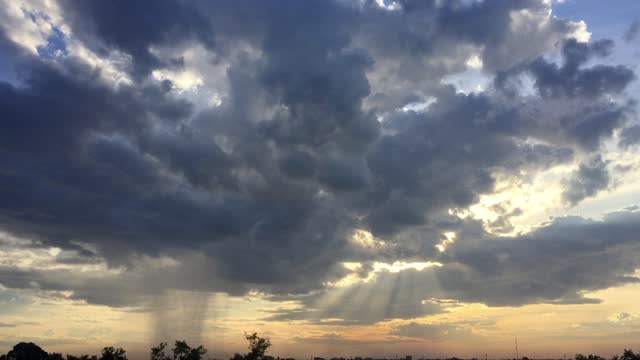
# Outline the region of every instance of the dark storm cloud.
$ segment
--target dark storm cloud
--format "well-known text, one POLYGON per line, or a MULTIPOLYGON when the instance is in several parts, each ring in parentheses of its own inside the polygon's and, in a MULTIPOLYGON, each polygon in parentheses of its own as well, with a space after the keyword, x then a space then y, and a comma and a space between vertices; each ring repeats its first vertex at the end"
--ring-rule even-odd
MULTIPOLYGON (((65 270, 2 269, 2 285, 27 289, 35 283, 44 290, 74 290, 74 298, 115 306, 138 304, 166 288, 243 294, 251 289, 284 296, 321 289, 349 272, 339 264, 346 261, 425 261, 442 257, 434 249, 446 231, 459 230, 462 221, 447 214, 450 209, 466 209, 495 188, 497 173, 508 175, 544 170, 599 150, 599 143, 625 124, 629 106, 608 101, 605 95, 622 93, 634 75, 624 66, 585 65, 613 51, 610 40, 583 44, 569 39, 563 46, 563 66, 543 59, 554 43, 571 35, 577 26, 562 19, 545 17, 544 27, 529 22, 548 13, 548 5, 536 0, 502 1, 398 2, 399 10, 383 10, 373 2, 309 1, 192 3, 187 1, 152 3, 62 1, 61 9, 74 37, 59 41, 79 41, 102 57, 114 50, 131 59, 132 67, 118 66, 132 78, 131 84, 108 85, 102 79, 104 75, 71 52, 59 59, 41 58, 23 52, 3 36, 3 48, 19 76, 18 82, 0 82, 0 227, 8 232, 35 240, 34 246, 60 246, 59 264, 94 263, 103 259, 109 266, 122 265, 122 273, 87 278, 65 270), (176 91, 171 81, 158 82, 148 75, 156 69, 175 70, 185 66, 179 47, 199 46, 225 67, 228 90, 219 106, 197 107, 176 91), (541 97, 489 90, 480 94, 463 94, 443 83, 443 77, 465 70, 468 57, 477 53, 482 57, 486 74, 504 70, 505 81, 525 71, 534 75, 541 97), (365 228, 388 242, 378 250, 351 241, 354 229, 365 228), (421 102, 434 100, 424 111, 403 111, 406 102, 421 102), (162 266, 161 257, 172 257, 178 265, 162 266), (512 20, 521 9, 535 15, 512 20)), ((361 308, 334 308, 290 316, 317 318, 333 317, 369 323, 390 318, 409 318, 439 310, 418 302, 430 293, 415 295, 407 285, 388 298, 363 298, 361 308), (411 305, 399 297, 409 296, 411 305)), ((452 288, 438 294, 491 303, 500 302, 471 285, 466 293, 463 272, 472 268, 453 254, 435 274, 450 281, 452 288)), ((571 204, 605 186, 593 163, 576 173, 571 204)), ((506 290, 508 303, 579 299, 574 286, 562 293, 553 287, 537 297, 525 291, 519 298, 506 290)), ((599 288, 596 277, 577 283, 583 288, 599 288)), ((498 241, 481 232, 477 235, 491 244, 498 241)), ((411 272, 405 276, 419 280, 420 272, 411 272)), ((362 296, 364 288, 343 296, 362 296)), ((497 279, 493 289, 507 287, 497 279)), ((506 220, 494 227, 508 228, 506 220)))
MULTIPOLYGON (((190 1, 170 1, 158 3, 151 1, 138 1, 134 3, 122 0, 103 3, 97 3, 74 0, 64 0, 60 3, 64 9, 64 15, 71 24, 75 33, 98 52, 107 52, 111 50, 118 50, 133 57, 133 73, 139 76, 144 76, 154 69, 166 65, 151 52, 151 47, 184 41, 193 40, 200 42, 211 48, 215 46, 214 33, 208 18, 190 1)), ((179 65, 179 59, 175 59, 174 63, 179 65)))
POLYGON ((233 217, 234 212, 242 212, 244 204, 229 198, 212 196, 196 198, 194 194, 180 189, 179 184, 163 174, 163 166, 150 156, 146 156, 132 141, 148 131, 151 120, 171 115, 173 122, 189 114, 189 103, 169 99, 161 90, 153 88, 121 88, 117 93, 102 85, 84 81, 90 75, 77 66, 78 78, 71 78, 46 65, 37 65, 25 82, 26 87, 18 88, 4 82, 1 86, 2 98, 0 106, 3 115, 0 156, 12 170, 2 172, 2 222, 6 229, 64 246, 69 241, 94 241, 117 252, 124 249, 151 249, 165 240, 185 235, 185 244, 202 241, 201 235, 233 233, 240 225, 233 217), (166 222, 184 213, 192 215, 179 222, 166 222), (217 213, 216 219, 203 220, 205 212, 217 213), (233 200, 233 206, 222 205, 233 200))

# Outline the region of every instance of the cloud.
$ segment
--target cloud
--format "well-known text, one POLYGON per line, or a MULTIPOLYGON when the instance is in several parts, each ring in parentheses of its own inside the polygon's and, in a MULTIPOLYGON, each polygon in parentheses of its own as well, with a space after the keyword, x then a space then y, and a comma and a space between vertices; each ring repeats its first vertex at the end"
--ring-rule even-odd
POLYGON ((639 33, 640 35, 640 20, 635 20, 630 24, 628 29, 627 30, 624 35, 624 40, 627 42, 631 42, 635 40, 638 36, 639 33))
MULTIPOLYGON (((155 68, 172 64, 171 62, 163 64, 150 50, 152 46, 191 40, 196 40, 210 48, 215 47, 214 32, 206 17, 195 7, 182 2, 168 2, 160 5, 150 2, 139 2, 135 4, 131 4, 125 1, 118 1, 106 4, 92 4, 79 1, 65 1, 60 2, 63 10, 63 16, 70 25, 75 35, 98 51, 107 51, 114 48, 127 54, 133 58, 133 66, 132 73, 139 77, 147 75, 155 68)), ((180 64, 179 59, 174 59, 173 64, 180 64)))
POLYGON ((565 190, 563 194, 565 201, 572 205, 574 205, 586 198, 596 195, 600 191, 606 189, 609 185, 610 180, 607 168, 607 162, 602 160, 599 156, 591 159, 579 166, 578 170, 573 171, 569 179, 566 181, 565 190))
POLYGON ((480 302, 492 305, 517 305, 540 302, 589 303, 595 300, 583 297, 582 292, 606 288, 622 284, 638 282, 638 278, 631 276, 638 266, 634 255, 640 243, 634 233, 639 220, 637 211, 621 211, 608 214, 600 221, 574 217, 556 218, 548 224, 530 233, 512 237, 500 238, 482 236, 482 230, 469 227, 459 234, 456 241, 447 248, 452 257, 449 262, 452 266, 444 266, 436 272, 439 282, 449 297, 463 301, 480 302))
MULTIPOLYGON (((636 232, 640 226, 640 213, 632 209, 608 214, 601 220, 592 220, 579 217, 556 218, 544 226, 526 234, 500 237, 488 233, 475 221, 466 221, 456 233, 456 240, 448 246, 439 259, 443 265, 420 270, 410 270, 394 273, 381 271, 374 280, 359 282, 344 288, 329 289, 322 293, 296 299, 302 307, 291 309, 280 309, 270 320, 308 320, 315 323, 320 319, 339 319, 372 323, 392 318, 412 319, 448 311, 447 307, 433 299, 452 299, 466 303, 481 303, 491 306, 519 306, 538 303, 559 304, 587 304, 600 303, 599 299, 585 296, 585 292, 599 290, 640 281, 633 273, 640 265, 636 255, 640 247, 640 241, 636 232), (390 317, 388 309, 404 309, 390 317), (385 306, 372 306, 379 302, 385 306)), ((425 334, 435 336, 447 330, 437 327, 425 329, 425 334)), ((417 336, 421 326, 416 329, 409 328, 406 336, 417 336)), ((344 326, 353 322, 345 321, 344 326)))
POLYGON ((620 94, 636 76, 631 69, 624 66, 596 65, 589 67, 583 67, 587 62, 595 58, 607 57, 611 54, 614 44, 612 40, 606 39, 596 41, 589 43, 581 43, 574 39, 569 39, 562 45, 562 55, 564 63, 560 66, 541 57, 534 60, 527 64, 518 66, 500 73, 496 80, 500 87, 509 77, 524 71, 530 74, 534 80, 534 85, 541 97, 552 98, 561 96, 572 97, 595 98, 613 94, 620 94))
POLYGON ((635 125, 626 128, 622 130, 620 137, 620 144, 623 148, 627 148, 635 145, 640 142, 640 125, 635 125))
POLYGON ((382 9, 371 1, 365 17, 361 31, 356 39, 371 52, 376 60, 368 76, 372 85, 372 95, 365 101, 369 106, 388 111, 425 98, 440 84, 441 79, 451 74, 460 73, 467 69, 468 58, 478 58, 487 72, 504 70, 531 59, 552 48, 554 44, 567 37, 573 37, 584 24, 574 23, 551 15, 550 7, 542 1, 495 1, 491 2, 431 1, 396 1, 397 11, 382 9))
POLYGON ((9 315, 17 313, 22 310, 30 306, 33 302, 33 297, 29 296, 17 290, 12 289, 8 289, 4 286, 0 286, 0 305, 2 305, 2 310, 0 310, 0 314, 9 315))
POLYGON ((457 324, 446 323, 438 324, 423 324, 412 322, 407 324, 401 325, 396 328, 392 331, 392 335, 403 337, 407 337, 425 339, 432 341, 449 340, 459 339, 463 338, 467 339, 473 334, 470 330, 457 324))
POLYGON ((25 325, 39 325, 39 323, 35 322, 9 322, 11 323, 6 322, 2 322, 1 324, 0 322, 0 328, 12 328, 25 325))
MULTIPOLYGON (((364 323, 436 313, 440 308, 419 301, 440 296, 500 305, 542 301, 585 301, 577 291, 623 283, 631 260, 595 277, 572 279, 560 287, 526 282, 527 270, 512 262, 498 262, 500 271, 480 271, 467 253, 492 258, 463 233, 451 253, 442 254, 434 247, 443 240, 443 233, 471 226, 449 212, 466 209, 495 190, 497 174, 514 177, 550 169, 601 151, 600 144, 626 125, 632 106, 609 95, 621 96, 635 74, 625 66, 589 65, 614 51, 610 40, 583 43, 573 39, 582 26, 550 15, 549 3, 539 0, 475 2, 400 1, 396 10, 381 9, 375 2, 314 1, 250 2, 224 1, 214 5, 188 2, 147 3, 62 1, 51 23, 63 33, 64 53, 24 51, 15 41, 17 33, 2 34, 1 50, 16 79, 0 82, 0 198, 0 229, 31 241, 30 248, 61 250, 52 265, 26 268, 11 264, 1 267, 3 286, 73 292, 71 298, 113 306, 138 306, 166 289, 244 294, 253 290, 273 296, 308 296, 303 313, 274 314, 282 320, 335 318, 364 323), (442 269, 380 275, 374 283, 344 289, 338 296, 363 296, 369 291, 386 294, 381 298, 362 298, 362 307, 307 309, 326 296, 327 286, 350 274, 343 262, 442 261, 442 269), (177 72, 185 68, 184 49, 195 49, 214 65, 219 85, 207 78, 207 66, 200 66, 202 85, 190 90, 196 98, 178 90, 169 77, 153 77, 154 71, 177 72), (493 88, 465 95, 441 80, 466 70, 468 58, 477 57, 487 77, 498 77, 493 88), (507 87, 524 73, 534 77, 535 95, 507 87), (359 231, 367 231, 385 245, 374 249, 359 245, 352 237, 359 231), (130 81, 110 83, 101 75, 112 70, 111 64, 130 81), (546 60, 556 43, 561 43, 563 65, 546 60), (96 265, 95 271, 76 273, 73 266, 96 265), (428 103, 428 107, 406 110, 407 103, 428 103), (431 284, 424 291, 412 290, 421 280, 431 284), (513 286, 511 276, 523 276, 524 285, 513 286), (115 53, 125 60, 114 65, 109 59, 115 53), (197 97, 216 93, 215 102, 197 97), (99 61, 90 59, 83 50, 91 51, 99 61), (388 295, 386 288, 401 286, 388 295), (494 297, 503 290, 505 299, 494 297)), ((567 184, 577 193, 565 192, 570 203, 594 194, 608 184, 602 160, 584 164, 567 184)), ((473 233, 492 247, 518 255, 533 242, 552 252, 541 229, 511 246, 483 232, 473 233)), ((559 260, 552 254, 536 253, 549 270, 559 260)), ((546 278, 532 268, 531 278, 543 284, 546 278)), ((572 238, 566 241, 581 252, 583 244, 572 238)))
POLYGON ((294 298, 301 307, 290 309, 278 309, 266 319, 273 321, 305 321, 320 325, 349 325, 370 324, 393 319, 409 319, 442 313, 444 309, 437 303, 425 301, 432 290, 423 277, 417 275, 417 271, 409 270, 396 273, 382 272, 369 282, 359 282, 350 286, 334 288, 321 292, 294 298))

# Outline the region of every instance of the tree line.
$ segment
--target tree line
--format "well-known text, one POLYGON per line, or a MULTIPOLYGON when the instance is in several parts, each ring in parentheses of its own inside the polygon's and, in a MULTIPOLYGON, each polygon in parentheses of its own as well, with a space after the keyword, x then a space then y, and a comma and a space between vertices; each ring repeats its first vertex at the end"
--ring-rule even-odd
MULTIPOLYGON (((17 344, 6 354, 0 356, 0 360, 114 360, 128 360, 126 352, 123 348, 108 347, 104 347, 101 352, 100 356, 83 354, 78 356, 67 354, 64 356, 60 353, 48 353, 39 346, 32 342, 22 342, 17 344)), ((191 347, 184 341, 175 341, 174 345, 172 349, 167 348, 168 344, 165 341, 150 349, 150 360, 206 360, 205 356, 207 352, 206 348, 201 345, 197 347, 191 347)), ((245 337, 249 343, 249 352, 245 354, 235 353, 230 360, 268 360, 273 357, 265 355, 268 349, 271 345, 270 339, 265 337, 261 337, 256 333, 245 334, 245 337)))
MULTIPOLYGON (((105 347, 102 350, 100 356, 94 355, 90 356, 85 354, 77 356, 66 354, 66 357, 59 353, 48 353, 37 345, 31 342, 22 342, 17 344, 6 354, 0 356, 0 360, 122 360, 128 360, 126 352, 123 348, 105 347)), ((205 358, 207 351, 202 345, 195 347, 189 346, 186 341, 175 341, 174 345, 172 349, 167 348, 168 344, 165 341, 150 349, 150 360, 210 360, 205 358)), ((273 357, 266 355, 267 350, 271 345, 270 339, 265 337, 261 337, 256 333, 245 334, 245 338, 249 343, 248 347, 249 352, 245 354, 235 353, 230 360, 273 360, 273 357)), ((596 355, 591 354, 587 355, 579 354, 575 355, 574 360, 640 360, 640 353, 636 354, 630 349, 624 349, 623 354, 614 356, 609 359, 596 355)), ((521 360, 529 360, 526 356, 521 360)))

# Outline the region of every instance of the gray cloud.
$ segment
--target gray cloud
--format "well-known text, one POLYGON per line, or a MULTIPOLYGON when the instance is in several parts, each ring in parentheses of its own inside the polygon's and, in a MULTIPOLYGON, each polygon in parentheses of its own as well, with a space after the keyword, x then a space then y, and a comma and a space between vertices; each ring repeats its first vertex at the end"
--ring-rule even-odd
POLYGON ((478 301, 495 305, 515 305, 533 302, 568 302, 581 303, 594 301, 581 296, 581 291, 607 288, 616 285, 639 281, 631 275, 638 266, 635 255, 640 243, 635 233, 639 220, 637 211, 623 211, 608 214, 601 222, 577 217, 557 218, 547 225, 531 233, 510 238, 495 238, 482 235, 482 230, 471 227, 459 233, 459 238, 450 248, 451 266, 445 266, 436 273, 442 287, 449 293, 449 297, 464 301, 478 301))
POLYGON ((71 24, 76 34, 92 47, 95 51, 103 53, 113 49, 122 51, 133 58, 133 67, 132 72, 138 76, 146 75, 155 68, 170 65, 180 65, 180 58, 173 59, 173 63, 164 63, 153 54, 150 50, 152 46, 183 41, 196 40, 211 48, 215 47, 215 41, 214 32, 207 18, 195 7, 193 3, 176 1, 159 4, 143 1, 132 4, 125 1, 118 1, 102 4, 71 0, 64 0, 60 3, 64 9, 64 15, 71 24))
POLYGON ((630 24, 628 29, 627 30, 624 35, 624 38, 626 42, 631 42, 635 40, 638 36, 640 33, 640 20, 635 20, 630 24))
POLYGON ((572 172, 570 178, 566 180, 565 190, 563 193, 564 200, 571 205, 575 205, 584 199, 595 195, 600 191, 605 189, 609 186, 610 178, 607 168, 607 161, 602 160, 600 156, 597 156, 580 165, 578 169, 572 172))
POLYGON ((611 54, 614 44, 612 40, 605 39, 592 42, 587 44, 581 43, 574 39, 565 41, 562 47, 562 55, 564 62, 561 67, 541 57, 525 65, 521 65, 500 73, 495 82, 500 86, 511 76, 524 71, 531 74, 535 80, 534 85, 542 97, 551 98, 562 96, 592 98, 601 97, 608 94, 617 94, 623 91, 635 77, 634 71, 624 66, 596 65, 589 67, 583 67, 590 59, 606 57, 611 54))
MULTIPOLYGON (((640 265, 637 255, 640 245, 637 231, 640 226, 640 213, 633 209, 608 214, 600 221, 574 217, 556 218, 547 225, 527 234, 508 237, 498 237, 489 234, 476 222, 466 222, 457 232, 457 238, 440 257, 443 266, 429 268, 421 271, 409 270, 397 273, 380 272, 375 280, 298 299, 302 307, 294 310, 282 310, 270 318, 274 320, 309 320, 314 322, 323 317, 346 319, 344 325, 361 322, 374 323, 390 318, 384 310, 396 307, 404 310, 393 318, 414 318, 447 311, 445 306, 431 299, 452 299, 463 302, 478 302, 493 306, 519 306, 532 303, 567 304, 585 304, 600 303, 599 299, 585 297, 582 293, 640 281, 633 273, 640 265), (353 307, 344 307, 341 294, 348 298, 353 307), (378 301, 385 303, 385 307, 369 306, 378 301), (441 311, 429 311, 425 304, 432 306, 441 311), (341 311, 331 311, 337 305, 341 311)), ((438 327, 424 329, 420 326, 406 328, 404 336, 436 336, 446 330, 438 327)))
POLYGON ((635 125, 626 128, 622 130, 620 137, 620 144, 623 148, 627 148, 635 145, 640 142, 640 125, 635 125))
POLYGON ((31 322, 26 321, 22 322, 9 322, 11 323, 4 322, 0 322, 0 328, 12 328, 25 325, 39 325, 39 323, 35 322, 31 322))
POLYGON ((407 324, 399 326, 392 331, 393 335, 404 337, 418 338, 436 341, 445 339, 449 340, 463 338, 467 339, 473 334, 468 328, 462 327, 458 324, 453 323, 431 324, 423 324, 412 322, 407 324))
POLYGON ((478 55, 482 60, 484 69, 489 73, 505 70, 539 56, 577 29, 578 25, 556 17, 548 17, 549 6, 539 1, 500 1, 489 2, 438 1, 396 1, 392 2, 399 10, 390 11, 379 8, 373 1, 366 2, 366 19, 362 22, 361 31, 356 38, 356 42, 369 50, 376 60, 368 75, 372 84, 372 95, 366 100, 367 104, 380 110, 389 111, 412 102, 421 101, 432 93, 443 77, 465 71, 467 67, 466 62, 472 55, 478 55), (516 16, 525 12, 527 16, 516 16))

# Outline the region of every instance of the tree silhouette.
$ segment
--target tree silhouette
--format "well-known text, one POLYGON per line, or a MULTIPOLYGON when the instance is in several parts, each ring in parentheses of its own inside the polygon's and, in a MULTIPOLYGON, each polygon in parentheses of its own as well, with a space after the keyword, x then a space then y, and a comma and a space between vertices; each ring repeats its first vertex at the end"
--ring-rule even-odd
POLYGON ((640 360, 640 354, 636 354, 630 349, 624 349, 623 355, 620 358, 620 360, 640 360))
POLYGON ((586 356, 582 354, 576 354, 575 356, 575 360, 606 360, 602 357, 597 355, 590 354, 587 356, 586 356))
POLYGON ((97 356, 95 355, 91 356, 87 354, 83 354, 79 356, 76 356, 68 354, 66 356, 67 360, 98 360, 97 356))
POLYGON ((7 353, 6 358, 8 360, 48 360, 49 354, 37 345, 31 342, 28 343, 22 342, 15 345, 12 350, 7 353))
POLYGON ((126 355, 126 351, 124 349, 120 348, 108 347, 104 347, 102 351, 101 358, 100 356, 99 360, 128 360, 126 355))
POLYGON ((250 342, 248 347, 250 351, 245 356, 235 353, 231 360, 261 360, 265 359, 265 354, 267 350, 271 345, 270 339, 268 338, 258 337, 257 333, 249 334, 245 334, 245 338, 250 342))
MULTIPOLYGON (((167 353, 167 342, 162 342, 157 346, 151 348, 150 355, 150 360, 203 360, 207 351, 202 345, 195 348, 191 347, 184 341, 176 341, 171 353, 167 353)), ((64 360, 63 356, 59 353, 48 353, 34 343, 21 342, 17 344, 5 355, 0 355, 0 360, 64 360)), ((265 337, 261 337, 256 333, 249 334, 245 333, 245 337, 249 344, 248 348, 249 352, 244 355, 235 353, 231 360, 272 360, 273 357, 265 355, 267 351, 272 345, 269 338, 265 337)), ((75 356, 67 354, 66 360, 128 360, 124 348, 106 347, 102 349, 101 357, 86 355, 75 356)), ((609 360, 640 360, 640 354, 636 354, 630 349, 625 349, 622 356, 615 355, 609 360)), ((575 354, 575 360, 604 360, 606 359, 597 355, 590 354, 586 356, 582 354, 575 354)), ((449 360, 459 360, 456 357, 449 360)), ((524 356, 522 360, 528 359, 524 356)))
POLYGON ((150 353, 150 360, 167 360, 171 358, 165 354, 165 349, 167 345, 167 343, 166 342, 162 342, 156 347, 152 347, 150 353))
POLYGON ((201 345, 196 348, 192 348, 184 341, 176 341, 175 346, 173 350, 174 356, 174 360, 201 360, 206 352, 207 350, 201 345))
POLYGON ((201 345, 196 348, 192 348, 184 341, 175 341, 174 347, 172 351, 173 355, 172 356, 168 355, 165 351, 167 344, 166 342, 162 342, 156 347, 152 347, 150 353, 150 360, 203 360, 204 354, 208 351, 201 345))

